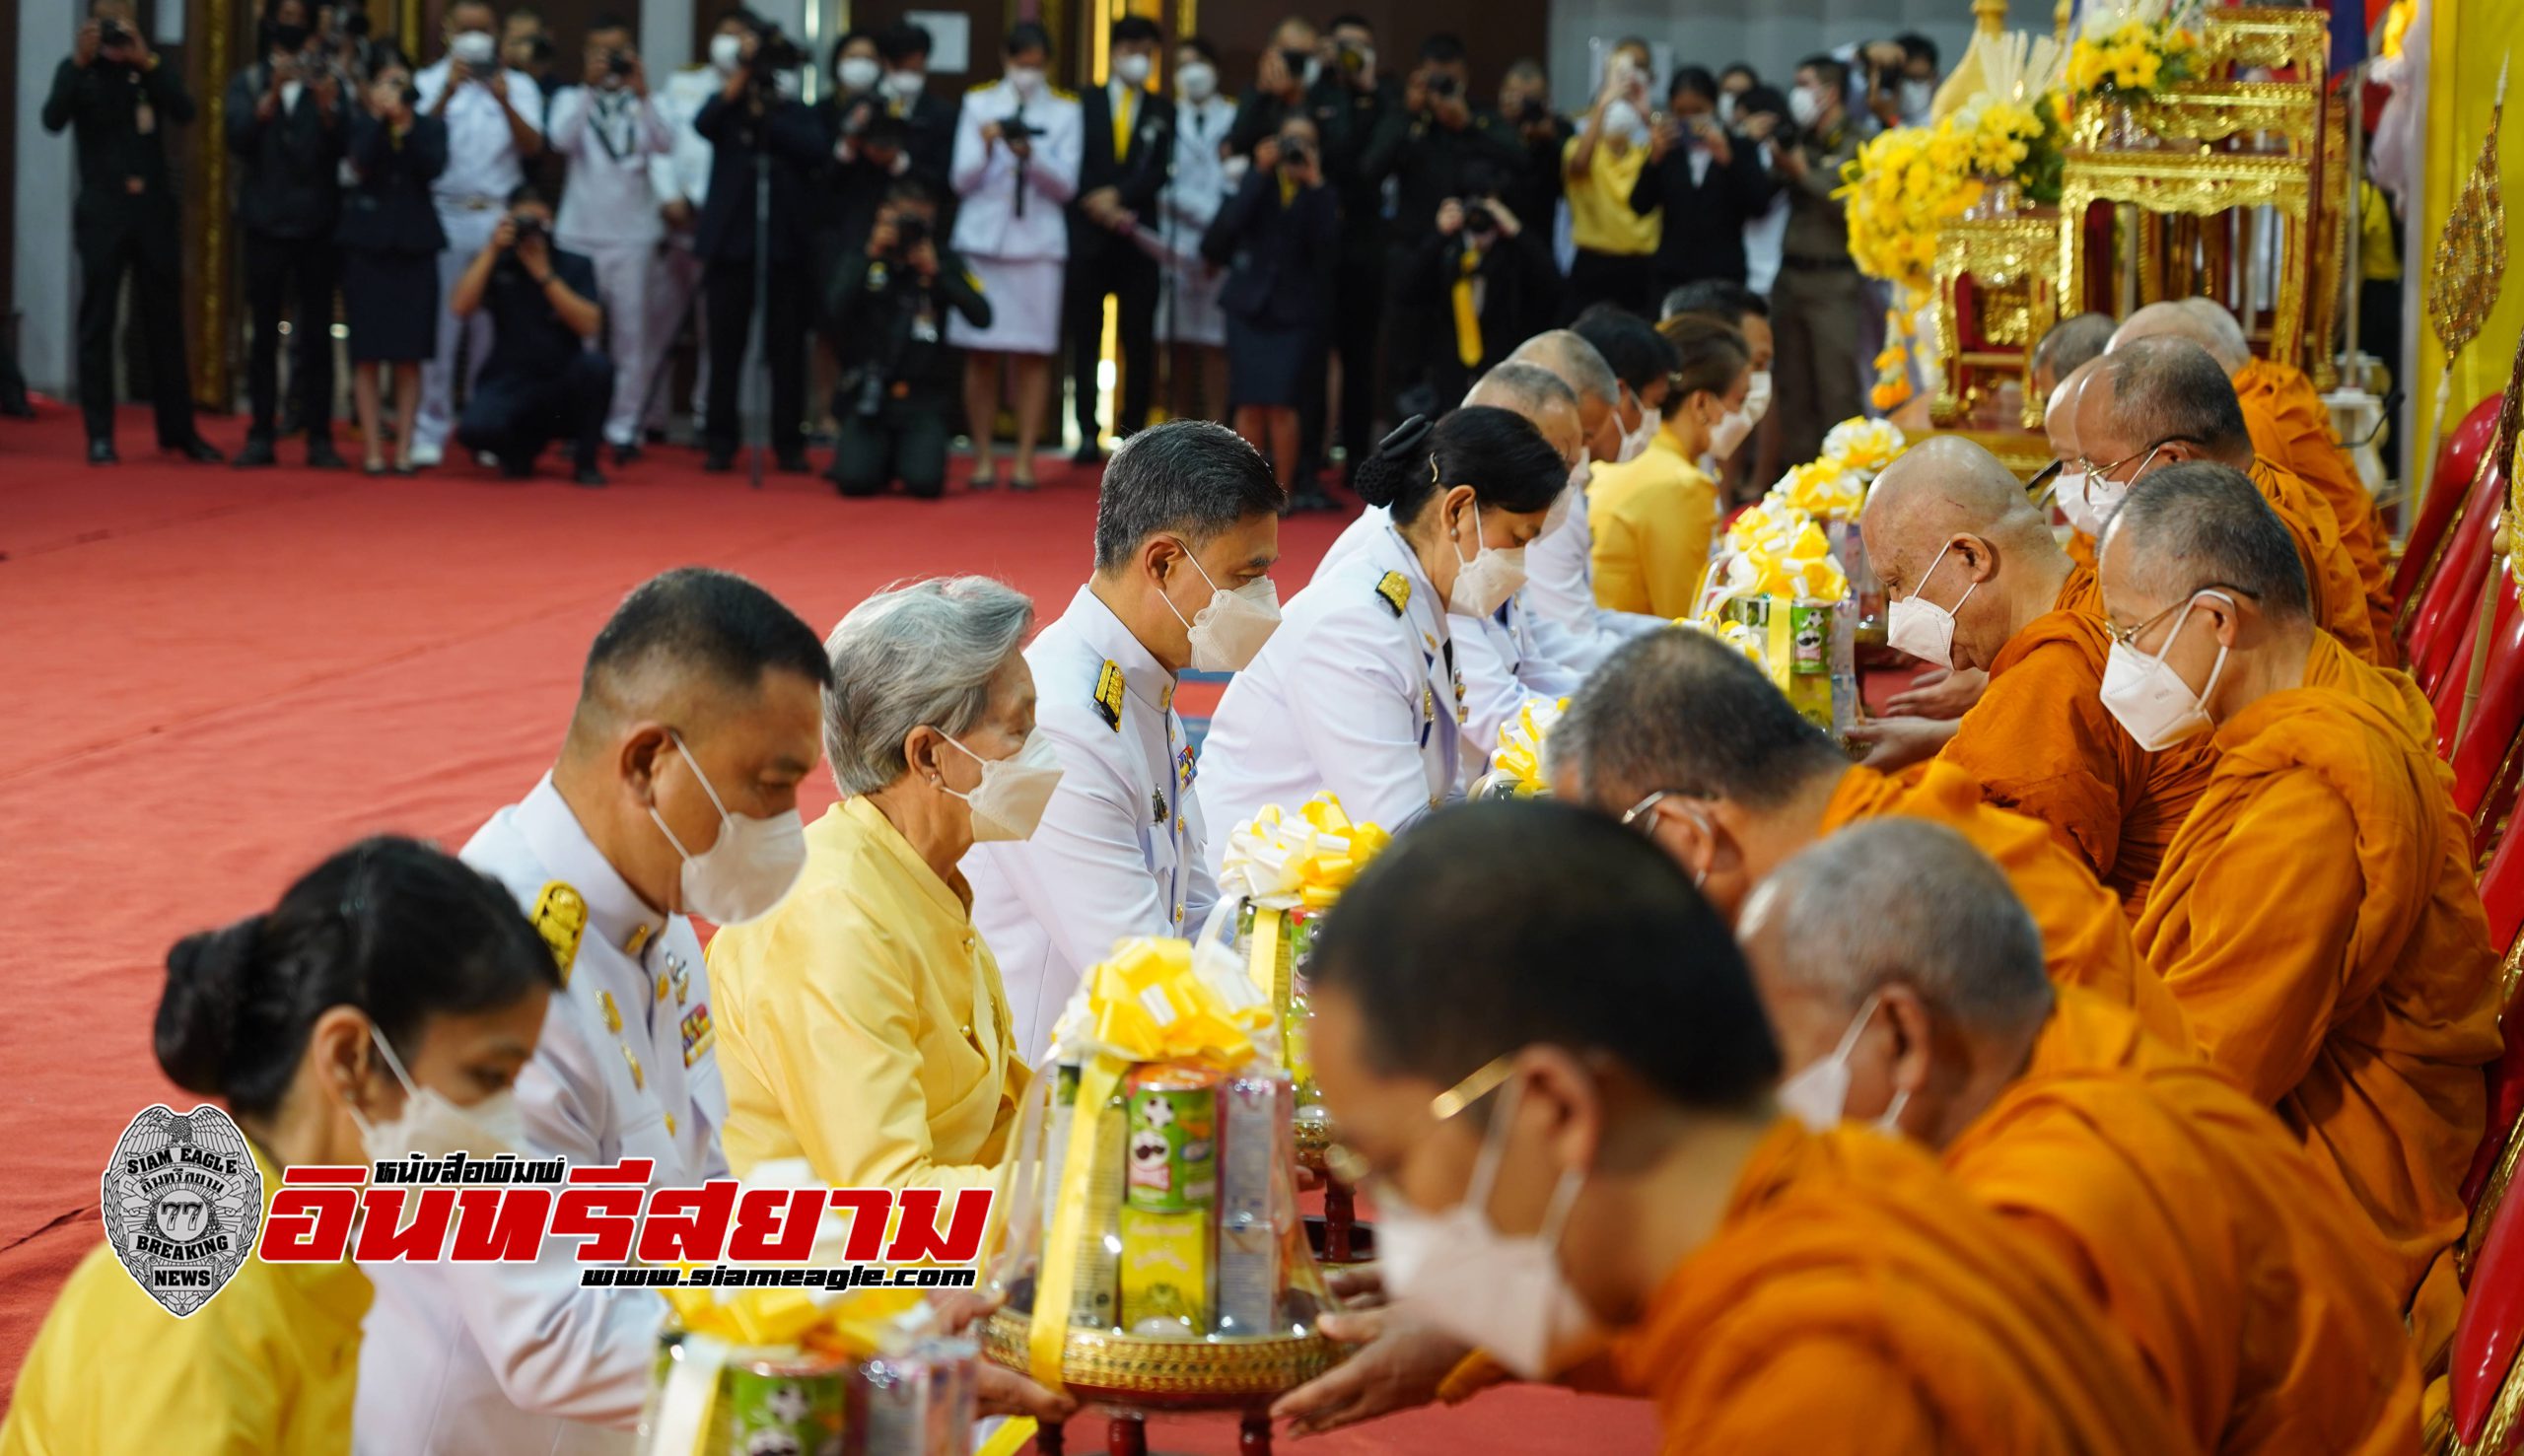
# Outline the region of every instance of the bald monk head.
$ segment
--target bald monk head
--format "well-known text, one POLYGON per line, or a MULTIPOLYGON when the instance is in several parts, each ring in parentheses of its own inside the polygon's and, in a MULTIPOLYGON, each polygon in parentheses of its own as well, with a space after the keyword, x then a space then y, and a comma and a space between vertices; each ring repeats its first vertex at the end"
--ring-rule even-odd
POLYGON ((2138 310, 2112 334, 2109 349, 2112 353, 2139 340, 2170 337, 2189 340, 2208 352, 2230 376, 2250 363, 2252 356, 2239 322, 2222 306, 2202 297, 2149 304, 2138 310))
POLYGON ((2098 544, 2098 580, 2116 641, 2104 690, 2105 705, 2141 745, 2153 751, 2224 721, 2263 696, 2300 684, 2314 632, 2307 582, 2291 535, 2249 477, 2226 465, 2200 461, 2160 469, 2132 487, 2098 544), (2117 694, 2114 685, 2133 657, 2147 672, 2117 694))
POLYGON ((2074 427, 2087 499, 2100 522, 2131 485, 2149 471, 2190 460, 2210 460, 2245 470, 2256 455, 2245 416, 2227 373, 2201 345, 2186 338, 2158 336, 2121 344, 2103 358, 2078 390, 2074 427))
POLYGON ((1648 834, 1689 873, 1719 912, 1731 919, 1754 884, 1818 833, 1825 806, 1852 763, 1830 738, 1800 716, 1761 669, 1719 638, 1685 627, 1649 633, 1622 646, 1590 674, 1546 741, 1556 797, 1613 814, 1648 834))
MULTIPOLYGON (((1554 376, 1573 393, 1581 438, 1598 459, 1610 460, 1617 450, 1620 432, 1614 421, 1619 407, 1620 381, 1601 352, 1583 336, 1571 329, 1551 329, 1528 338, 1511 353, 1507 363, 1534 366, 1554 376)), ((1484 383, 1495 378, 1506 363, 1484 378, 1484 383)), ((1464 403, 1496 402, 1468 396, 1464 403)), ((1475 396, 1483 385, 1475 384, 1475 396)))
POLYGON ((1579 398, 1563 377, 1539 363, 1511 360, 1495 367, 1474 385, 1462 402, 1464 406, 1493 406, 1508 410, 1531 422, 1567 464, 1575 468, 1587 438, 1582 422, 1579 398))
POLYGON ((1788 859, 1750 896, 1738 931, 1791 1078, 1781 1094, 1792 1113, 1829 1120, 1884 1121, 1939 1148, 1972 1123, 2020 1072, 2055 1002, 2038 929, 1999 868, 1953 830, 1925 820, 1889 815, 1841 830, 1788 859), (1796 1105, 1827 1077, 1792 1074, 1829 1063, 1848 1068, 1848 1090, 1839 1108, 1796 1105))
POLYGON ((2034 397, 2050 399, 2070 373, 2103 353, 2112 339, 2116 323, 2107 313, 2089 312, 2070 316, 2054 324, 2036 345, 2029 387, 2034 397))
MULTIPOLYGON (((1556 1266, 1594 1320, 1631 1324, 1666 1274, 1715 1229, 1738 1167, 1770 1127, 1779 1057, 1733 937, 1666 857, 1603 816, 1540 799, 1474 803, 1438 811, 1367 867, 1318 930, 1310 963, 1315 1070, 1326 1097, 1339 1111, 1344 1144, 1425 1216, 1469 1203, 1501 1235, 1555 1237, 1556 1266), (1487 1151, 1496 1176, 1485 1188, 1475 1177, 1487 1151)), ((1544 1329, 1461 1328, 1433 1308, 1449 1333, 1536 1378, 1588 1352, 1566 1343, 1573 1330, 1538 1309, 1544 1329)))
POLYGON ((2052 609, 2073 566, 2052 533, 2045 514, 2031 505, 2019 480, 1986 449, 1959 436, 1938 436, 1920 443, 1885 469, 1868 493, 1859 524, 1867 556, 1893 602, 1914 598, 1952 620, 1949 662, 1931 664, 1986 671, 2015 633, 2052 609))

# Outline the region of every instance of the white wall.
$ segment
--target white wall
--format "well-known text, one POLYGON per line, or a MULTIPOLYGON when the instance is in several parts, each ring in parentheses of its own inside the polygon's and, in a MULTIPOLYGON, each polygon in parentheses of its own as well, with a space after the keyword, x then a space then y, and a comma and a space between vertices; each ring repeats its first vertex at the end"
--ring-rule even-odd
MULTIPOLYGON (((1551 0, 1549 68, 1555 101, 1563 111, 1582 109, 1600 79, 1589 71, 1590 38, 1613 40, 1635 35, 1669 46, 1675 65, 1699 64, 1714 72, 1738 60, 1749 62, 1766 81, 1785 89, 1797 61, 1809 54, 1851 42, 1916 30, 1937 43, 1945 66, 1959 58, 1973 29, 1968 0, 1551 0)), ((2049 32, 2053 20, 2049 0, 2014 0, 2010 19, 2015 28, 2049 32)), ((1667 78, 1659 72, 1659 91, 1667 78)))
POLYGON ((692 61, 691 38, 693 24, 692 0, 641 0, 638 7, 640 49, 654 84, 663 84, 664 78, 692 61))
POLYGON ((16 238, 12 239, 14 300, 24 315, 19 340, 21 365, 32 386, 66 397, 75 379, 75 302, 73 248, 69 222, 75 187, 75 168, 69 134, 51 135, 40 126, 39 113, 59 62, 70 53, 82 7, 66 3, 33 3, 17 4, 19 117, 12 179, 16 238))

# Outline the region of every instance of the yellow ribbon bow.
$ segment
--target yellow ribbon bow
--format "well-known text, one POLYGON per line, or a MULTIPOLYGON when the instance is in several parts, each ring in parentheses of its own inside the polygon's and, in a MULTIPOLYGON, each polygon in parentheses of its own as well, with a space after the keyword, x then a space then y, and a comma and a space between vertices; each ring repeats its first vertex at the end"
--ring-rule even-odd
POLYGON ((1864 502, 1865 484, 1857 471, 1839 459, 1827 456, 1790 469, 1772 490, 1769 497, 1811 517, 1855 520, 1864 502))
POLYGON ((1257 1055, 1253 1034, 1269 1026, 1271 1012, 1258 992, 1234 975, 1205 975, 1197 968, 1191 942, 1174 937, 1134 937, 1118 942, 1113 955, 1087 972, 1093 1040, 1105 1051, 1132 1062, 1207 1060, 1228 1067, 1239 1067, 1257 1055))
POLYGON ((1543 765, 1543 746, 1547 735, 1567 710, 1569 700, 1565 696, 1547 704, 1529 700, 1519 710, 1515 717, 1501 727, 1500 746, 1492 758, 1492 769, 1512 779, 1518 797, 1534 797, 1549 793, 1543 765))
POLYGON ((1837 425, 1825 436, 1818 463, 1831 462, 1858 475, 1862 482, 1869 482, 1907 449, 1907 436, 1888 420, 1854 417, 1837 425))
POLYGON ((1847 577, 1831 553, 1822 531, 1808 519, 1790 536, 1769 535, 1745 543, 1728 565, 1723 597, 1767 596, 1795 600, 1838 600, 1848 592, 1847 577))
POLYGON ((1222 864, 1220 886, 1223 894, 1244 896, 1261 908, 1321 910, 1332 906, 1368 860, 1390 843, 1390 835, 1378 825, 1353 823, 1333 794, 1324 793, 1307 801, 1291 817, 1277 805, 1265 805, 1253 820, 1232 830, 1222 864))
POLYGON ((662 1290, 686 1333, 712 1336, 738 1347, 802 1347, 862 1361, 903 1345, 904 1316, 918 1314, 926 1322, 925 1299, 918 1289, 857 1288, 818 1301, 819 1290, 760 1287, 730 1290, 694 1287, 669 1287, 662 1290))

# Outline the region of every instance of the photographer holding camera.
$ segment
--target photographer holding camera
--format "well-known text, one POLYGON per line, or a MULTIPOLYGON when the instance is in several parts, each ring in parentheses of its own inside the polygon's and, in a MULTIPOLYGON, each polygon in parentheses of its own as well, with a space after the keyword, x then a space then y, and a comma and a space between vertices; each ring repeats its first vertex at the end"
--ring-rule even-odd
MULTIPOLYGON (((1439 412, 1460 401, 1474 382, 1530 336, 1545 329, 1555 315, 1560 282, 1545 240, 1522 222, 1491 185, 1440 205, 1433 238, 1424 244, 1412 275, 1418 283, 1420 312, 1444 319, 1443 341, 1431 349, 1425 377, 1439 412)), ((1475 172, 1476 182, 1494 182, 1475 172)))
POLYGON ((596 17, 588 35, 583 84, 566 90, 551 105, 551 147, 569 162, 556 235, 559 244, 593 261, 598 297, 609 324, 609 351, 618 368, 604 435, 618 465, 639 455, 640 426, 651 379, 671 339, 651 329, 650 301, 660 282, 665 226, 652 178, 653 161, 671 154, 673 136, 650 95, 647 74, 625 20, 610 13, 596 17))
POLYGON ((330 328, 338 264, 333 235, 339 206, 339 168, 345 145, 343 77, 315 43, 307 0, 267 0, 259 29, 263 54, 229 81, 225 105, 225 144, 241 168, 238 213, 252 332, 247 375, 252 424, 235 464, 243 469, 275 464, 280 338, 284 308, 294 303, 296 351, 292 383, 300 401, 309 467, 338 469, 345 465, 331 439, 333 349, 330 328))
POLYGON ((1658 298, 1683 285, 1712 279, 1741 285, 1747 278, 1746 227, 1767 212, 1778 190, 1755 142, 1728 132, 1717 117, 1718 82, 1704 67, 1682 67, 1670 82, 1666 114, 1653 129, 1647 167, 1641 173, 1628 202, 1641 217, 1662 213, 1661 234, 1655 257, 1655 292, 1658 298))
POLYGON ((485 311, 492 317, 496 344, 462 415, 456 436, 464 448, 496 456, 504 477, 526 478, 544 446, 557 438, 572 441, 575 483, 596 488, 607 483, 596 465, 600 437, 614 379, 614 363, 592 344, 604 325, 594 265, 587 257, 552 244, 552 208, 529 186, 520 186, 488 243, 466 267, 450 300, 452 312, 463 318, 485 311))
POLYGON ((1563 194, 1562 159, 1575 132, 1570 122, 1552 108, 1548 77, 1539 61, 1521 57, 1510 64, 1501 84, 1499 113, 1503 122, 1516 133, 1525 151, 1524 166, 1503 194, 1518 215, 1546 226, 1563 194))
POLYGON ((224 457, 196 432, 182 329, 179 211, 172 186, 161 124, 191 121, 194 102, 134 27, 131 0, 92 0, 90 20, 79 31, 73 55, 61 61, 40 115, 46 132, 73 131, 80 184, 72 218, 83 282, 79 311, 79 389, 91 464, 112 463, 116 387, 112 354, 119 297, 126 272, 133 276, 135 309, 147 350, 159 447, 206 464, 224 457))
POLYGON ((843 373, 839 399, 840 435, 828 477, 844 497, 876 496, 897 479, 914 498, 934 499, 943 494, 958 371, 943 339, 948 313, 975 328, 989 328, 992 309, 960 258, 943 246, 937 234, 938 196, 924 181, 908 177, 892 185, 860 254, 832 280, 825 312, 848 352, 836 354, 843 373))
POLYGON ((1202 254, 1214 264, 1232 267, 1220 304, 1227 317, 1228 400, 1233 428, 1268 458, 1284 490, 1292 490, 1300 467, 1299 412, 1313 358, 1318 356, 1330 321, 1329 288, 1339 246, 1338 204, 1323 180, 1319 138, 1310 119, 1294 115, 1283 122, 1280 134, 1255 146, 1250 173, 1216 218, 1202 242, 1202 254))
POLYGON ((794 99, 795 75, 806 57, 775 24, 742 12, 733 35, 724 32, 713 43, 736 51, 722 88, 695 117, 695 131, 714 146, 711 179, 697 234, 697 250, 705 261, 706 332, 710 353, 709 400, 704 426, 705 469, 717 472, 732 468, 739 437, 738 407, 745 353, 757 307, 757 268, 762 269, 763 354, 771 375, 769 436, 779 469, 785 473, 807 473, 805 440, 805 342, 816 292, 806 277, 811 258, 805 181, 824 165, 830 145, 810 108, 794 99), (758 236, 757 217, 767 169, 767 236, 758 236))
POLYGON ((430 184, 447 163, 447 134, 443 120, 415 113, 417 93, 399 60, 382 64, 348 125, 348 157, 357 180, 346 196, 337 232, 355 401, 369 476, 386 472, 379 373, 390 369, 397 414, 395 473, 413 475, 412 437, 420 393, 418 369, 434 347, 440 304, 438 257, 446 243, 430 194, 430 184))

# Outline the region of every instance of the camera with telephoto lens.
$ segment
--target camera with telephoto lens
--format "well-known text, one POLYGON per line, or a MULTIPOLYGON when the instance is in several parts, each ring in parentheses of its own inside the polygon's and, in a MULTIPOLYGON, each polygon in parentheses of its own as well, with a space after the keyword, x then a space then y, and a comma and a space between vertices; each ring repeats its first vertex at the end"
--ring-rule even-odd
POLYGON ((1485 203, 1475 202, 1466 205, 1464 212, 1463 230, 1466 235, 1476 238, 1489 238, 1500 232, 1500 224, 1496 213, 1485 203))
POLYGON ((776 25, 762 35, 750 64, 756 83, 767 86, 775 85, 778 73, 799 68, 805 64, 804 51, 776 25))

